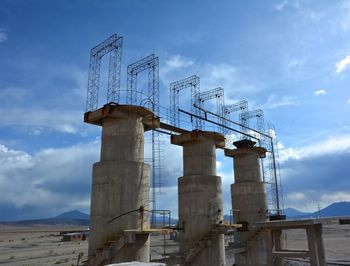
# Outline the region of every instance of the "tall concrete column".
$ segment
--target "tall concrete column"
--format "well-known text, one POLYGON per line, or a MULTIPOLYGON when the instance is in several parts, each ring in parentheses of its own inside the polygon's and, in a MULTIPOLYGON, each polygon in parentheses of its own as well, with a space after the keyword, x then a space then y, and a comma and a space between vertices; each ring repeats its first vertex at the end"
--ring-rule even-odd
MULTIPOLYGON (((89 256, 95 255, 97 250, 115 239, 117 234, 122 234, 123 230, 132 229, 141 230, 141 220, 138 211, 128 214, 108 223, 112 218, 143 207, 149 210, 150 172, 149 165, 144 163, 144 132, 159 125, 159 119, 154 117, 152 112, 144 108, 135 106, 108 104, 97 110, 85 113, 84 121, 102 127, 101 151, 100 162, 96 162, 93 166, 90 219, 89 256)), ((137 234, 134 243, 125 246, 115 254, 111 254, 113 262, 134 261, 149 262, 149 236, 145 234, 137 234)), ((149 228, 149 215, 145 213, 143 224, 143 228, 149 228)))
POLYGON ((246 225, 235 234, 235 243, 245 248, 245 252, 241 253, 235 255, 235 262, 237 266, 257 266, 266 265, 266 257, 265 236, 263 230, 252 225, 256 222, 263 222, 268 220, 267 194, 265 185, 262 181, 260 158, 265 157, 266 149, 259 147, 254 147, 255 142, 248 140, 242 140, 233 143, 238 148, 233 150, 225 149, 225 155, 234 158, 234 173, 235 183, 231 185, 231 191, 232 207, 234 215, 234 222, 246 225))
POLYGON ((224 148, 225 139, 223 135, 213 132, 197 131, 193 131, 182 135, 172 136, 170 143, 183 146, 183 169, 184 175, 178 179, 179 213, 179 226, 183 226, 184 230, 180 232, 180 252, 187 257, 185 265, 208 266, 218 266, 225 265, 224 235, 212 231, 214 225, 222 222, 223 218, 222 192, 221 179, 216 173, 216 147, 224 148))

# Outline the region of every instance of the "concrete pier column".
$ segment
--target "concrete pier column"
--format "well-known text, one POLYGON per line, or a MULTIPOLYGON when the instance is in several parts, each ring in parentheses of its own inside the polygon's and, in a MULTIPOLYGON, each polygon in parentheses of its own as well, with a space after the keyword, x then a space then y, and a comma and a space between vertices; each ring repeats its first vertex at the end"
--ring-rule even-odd
POLYGON ((262 228, 254 227, 254 223, 259 222, 263 222, 268 220, 268 211, 266 187, 262 180, 260 158, 265 157, 266 149, 259 147, 254 147, 255 142, 248 140, 242 140, 233 143, 238 148, 233 150, 225 149, 225 155, 234 158, 234 173, 235 183, 231 185, 231 191, 232 207, 234 215, 234 223, 243 223, 244 227, 235 233, 235 244, 246 249, 244 252, 235 255, 235 262, 237 266, 255 266, 266 265, 266 257, 265 234, 262 228))
MULTIPOLYGON (((97 110, 85 113, 84 122, 92 124, 102 126, 101 151, 100 162, 96 162, 93 166, 90 219, 89 256, 94 256, 98 250, 102 249, 112 241, 118 241, 118 235, 123 234, 123 230, 141 230, 141 221, 139 211, 127 214, 109 223, 112 218, 143 207, 149 210, 150 172, 149 165, 144 163, 144 132, 155 127, 159 126, 159 119, 154 116, 152 112, 142 107, 123 105, 108 104, 97 110)), ((108 257, 114 262, 139 261, 149 262, 149 234, 136 234, 132 244, 127 244, 108 257)), ((149 216, 146 211, 143 222, 143 228, 149 228, 149 216)))
POLYGON ((224 235, 213 231, 213 226, 222 222, 223 218, 222 192, 221 179, 216 173, 216 148, 220 147, 224 148, 225 139, 223 135, 214 132, 200 131, 194 131, 171 137, 171 143, 183 146, 183 161, 184 175, 178 179, 179 211, 179 224, 184 230, 180 232, 180 252, 185 255, 185 265, 208 266, 218 266, 225 265, 224 235))

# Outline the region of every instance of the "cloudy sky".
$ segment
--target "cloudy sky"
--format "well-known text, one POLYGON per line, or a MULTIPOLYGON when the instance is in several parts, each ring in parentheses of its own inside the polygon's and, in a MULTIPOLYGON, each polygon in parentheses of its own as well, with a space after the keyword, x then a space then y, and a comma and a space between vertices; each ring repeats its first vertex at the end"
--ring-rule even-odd
MULTIPOLYGON (((177 1, 149 0, 140 1, 132 0, 87 1, 1 0, 0 6, 0 220, 47 217, 74 209, 89 212, 91 176, 91 164, 99 159, 100 129, 83 123, 90 49, 114 33, 124 36, 121 87, 126 88, 126 66, 152 53, 158 55, 160 60, 160 89, 162 108, 169 108, 169 83, 194 74, 200 76, 202 92, 217 87, 224 87, 226 104, 247 99, 250 109, 263 108, 266 121, 273 123, 278 137, 285 206, 305 211, 315 211, 318 205, 325 207, 334 201, 350 201, 350 115, 350 1, 301 0, 237 1, 224 0, 220 1, 186 0, 177 1)), ((163 194, 158 197, 158 207, 176 211, 177 199, 177 177, 181 176, 182 167, 181 148, 169 145, 169 138, 164 136, 164 157, 173 159, 164 161, 163 194)), ((222 151, 218 151, 218 172, 223 178, 225 213, 229 213, 230 206, 229 187, 233 181, 232 160, 223 156, 222 151)), ((109 62, 103 62, 102 69, 109 62)), ((102 82, 102 92, 106 83, 102 82)))

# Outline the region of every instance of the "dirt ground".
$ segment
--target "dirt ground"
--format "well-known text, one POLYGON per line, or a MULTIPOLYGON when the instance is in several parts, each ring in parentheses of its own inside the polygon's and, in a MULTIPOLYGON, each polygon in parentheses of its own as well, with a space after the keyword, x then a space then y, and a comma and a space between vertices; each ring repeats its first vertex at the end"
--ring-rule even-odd
MULTIPOLYGON (((329 265, 350 265, 350 224, 343 225, 339 225, 337 220, 323 221, 323 236, 326 256, 326 260, 329 265)), ((284 240, 284 247, 291 249, 307 249, 306 233, 305 230, 287 230, 286 234, 283 236, 284 240)), ((288 265, 294 265, 291 261, 288 265)))
MULTIPOLYGON (((60 231, 81 230, 85 230, 85 227, 50 227, 46 226, 38 227, 18 227, 0 226, 0 265, 23 266, 65 265, 69 266, 73 266, 77 265, 78 255, 82 255, 80 262, 86 260, 87 253, 88 241, 78 241, 62 242, 59 233, 60 231)), ((323 228, 325 248, 327 261, 332 263, 331 265, 350 265, 350 225, 340 225, 334 222, 326 222, 323 228)), ((164 241, 163 236, 152 236, 151 241, 151 259, 159 259, 168 254, 176 255, 178 252, 178 244, 170 239, 167 235, 164 241)), ((306 240, 306 233, 300 230, 290 230, 284 237, 286 247, 290 249, 302 249, 307 247, 306 240)), ((227 250, 227 266, 233 265, 233 254, 227 250)), ((295 261, 290 261, 287 265, 308 265, 295 261)))
POLYGON ((86 230, 86 227, 49 227, 45 226, 39 227, 26 227, 28 228, 0 226, 0 265, 24 266, 59 265, 77 265, 77 258, 81 252, 83 256, 81 261, 86 259, 88 243, 87 241, 82 241, 62 242, 61 240, 62 236, 59 235, 60 231, 77 230, 86 230))

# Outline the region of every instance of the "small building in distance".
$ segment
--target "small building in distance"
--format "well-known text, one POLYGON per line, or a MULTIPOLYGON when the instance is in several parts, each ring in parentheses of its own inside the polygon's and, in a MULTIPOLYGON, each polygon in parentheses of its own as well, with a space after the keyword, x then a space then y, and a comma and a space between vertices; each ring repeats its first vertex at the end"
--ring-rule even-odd
POLYGON ((81 231, 83 232, 78 232, 63 234, 62 237, 62 241, 82 241, 86 240, 89 236, 89 232, 87 231, 81 231))

